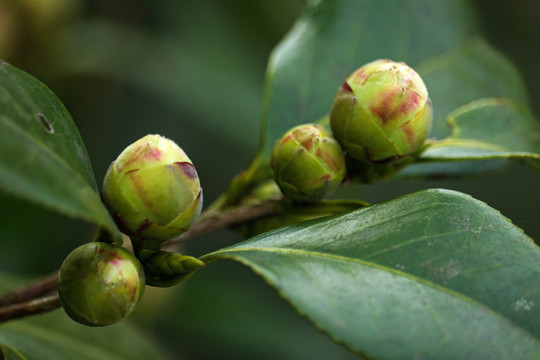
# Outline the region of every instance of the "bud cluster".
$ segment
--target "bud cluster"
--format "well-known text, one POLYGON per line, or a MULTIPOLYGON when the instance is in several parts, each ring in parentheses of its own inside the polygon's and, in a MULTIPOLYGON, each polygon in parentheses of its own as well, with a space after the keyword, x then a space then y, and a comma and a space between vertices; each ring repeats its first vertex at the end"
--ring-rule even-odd
POLYGON ((67 256, 59 272, 58 292, 64 309, 71 318, 80 323, 92 326, 104 326, 118 322, 133 312, 143 293, 145 285, 170 286, 183 280, 205 264, 193 257, 159 251, 162 243, 187 231, 195 222, 200 214, 202 206, 202 192, 198 176, 194 166, 182 149, 172 141, 158 135, 147 135, 126 148, 110 166, 105 176, 103 187, 103 200, 123 232, 132 238, 135 256, 121 246, 102 242, 94 242, 80 246, 67 256))
MULTIPOLYGON (((143 294, 145 285, 170 286, 184 280, 205 263, 195 258, 160 250, 163 242, 183 234, 195 223, 201 212, 203 197, 198 175, 192 162, 181 148, 172 141, 158 135, 148 135, 128 146, 109 167, 103 183, 103 200, 122 231, 131 238, 135 256, 119 245, 101 242, 94 242, 80 246, 67 257, 60 270, 58 292, 66 313, 75 320, 86 325, 101 326, 115 323, 132 313, 143 294)), ((276 143, 272 151, 271 166, 275 182, 283 193, 297 203, 307 203, 319 201, 336 189, 344 180, 346 173, 359 169, 379 175, 400 167, 404 158, 410 158, 419 152, 430 130, 432 115, 431 103, 424 83, 416 72, 403 63, 396 63, 389 60, 377 60, 360 68, 347 78, 336 94, 330 113, 330 130, 316 124, 308 124, 297 126, 286 132, 276 143)))
POLYGON ((339 89, 333 102, 330 114, 330 127, 334 135, 320 126, 311 124, 298 126, 285 133, 276 143, 273 150, 271 164, 275 181, 285 195, 298 202, 317 201, 336 189, 345 176, 345 163, 366 173, 388 173, 390 169, 399 169, 399 161, 412 156, 419 151, 429 133, 432 120, 432 107, 425 84, 416 72, 405 64, 386 60, 377 60, 363 66, 351 74, 339 89))

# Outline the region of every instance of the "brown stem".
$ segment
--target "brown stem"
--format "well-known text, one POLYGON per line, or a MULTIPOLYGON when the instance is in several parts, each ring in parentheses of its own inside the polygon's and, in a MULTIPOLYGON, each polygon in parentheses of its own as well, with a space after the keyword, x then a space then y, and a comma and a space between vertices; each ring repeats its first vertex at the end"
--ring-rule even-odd
POLYGON ((25 302, 5 306, 0 308, 0 323, 32 315, 36 315, 54 310, 62 306, 57 292, 25 302))
POLYGON ((198 222, 189 230, 180 236, 165 242, 164 246, 170 246, 176 243, 198 236, 219 230, 245 222, 251 220, 273 214, 277 211, 281 198, 277 197, 272 199, 241 207, 235 208, 222 212, 211 210, 202 214, 198 222))
POLYGON ((49 276, 40 279, 23 288, 17 290, 0 296, 0 307, 8 305, 26 302, 51 293, 57 289, 58 275, 57 271, 55 273, 49 276))

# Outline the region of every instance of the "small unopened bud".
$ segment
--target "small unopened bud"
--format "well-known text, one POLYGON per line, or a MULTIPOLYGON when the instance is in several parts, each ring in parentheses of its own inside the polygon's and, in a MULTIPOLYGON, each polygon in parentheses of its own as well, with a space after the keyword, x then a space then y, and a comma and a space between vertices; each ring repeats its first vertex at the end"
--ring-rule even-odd
POLYGON ((196 221, 201 211, 202 205, 202 192, 198 176, 194 166, 182 149, 172 141, 158 135, 147 135, 126 148, 111 165, 106 174, 103 186, 103 199, 122 229, 127 235, 155 240, 165 241, 180 235, 189 229, 196 221))
POLYGON ((319 201, 325 196, 335 190, 343 180, 345 173, 345 161, 342 149, 331 133, 321 126, 313 124, 307 124, 298 126, 288 131, 278 140, 273 149, 271 163, 275 181, 285 195, 296 201, 305 202, 319 201))
POLYGON ((398 63, 388 60, 377 60, 360 68, 348 77, 338 91, 331 110, 330 122, 333 133, 336 138, 350 157, 363 162, 385 162, 404 157, 417 151, 425 141, 430 130, 432 119, 432 108, 426 87, 420 76, 411 68, 403 63, 398 63))
POLYGON ((120 246, 107 243, 93 242, 78 247, 68 255, 61 267, 59 275, 58 291, 64 311, 74 320, 85 325, 96 326, 103 326, 115 323, 123 319, 133 312, 144 292, 145 280, 143 269, 138 260, 130 253, 120 246))

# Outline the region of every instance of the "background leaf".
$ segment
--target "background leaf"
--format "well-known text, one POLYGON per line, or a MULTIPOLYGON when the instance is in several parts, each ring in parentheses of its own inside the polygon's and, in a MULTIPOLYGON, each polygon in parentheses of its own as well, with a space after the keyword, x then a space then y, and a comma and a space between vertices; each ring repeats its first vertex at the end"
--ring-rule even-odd
POLYGON ((510 158, 528 164, 532 167, 540 170, 540 125, 527 110, 517 104, 501 99, 487 99, 474 102, 458 109, 449 116, 449 122, 452 127, 452 135, 432 145, 421 155, 421 159, 432 161, 478 160, 498 158, 510 158))
POLYGON ((495 210, 464 194, 443 190, 427 190, 324 221, 303 223, 266 234, 205 256, 206 261, 227 258, 242 262, 261 275, 302 313, 337 341, 370 358, 390 359, 417 358, 427 359, 494 358, 529 359, 540 356, 540 330, 537 325, 540 320, 540 292, 539 288, 540 252, 537 246, 519 229, 495 210))
MULTIPOLYGON (((242 51, 238 42, 231 42, 226 50, 222 49, 221 64, 215 63, 213 56, 199 55, 201 44, 186 49, 187 45, 165 35, 159 37, 142 33, 125 26, 120 26, 108 21, 89 21, 70 28, 65 32, 56 46, 63 55, 61 61, 56 68, 63 76, 77 74, 98 74, 139 89, 175 111, 187 113, 199 120, 195 123, 191 123, 190 127, 209 134, 216 132, 240 144, 247 143, 251 145, 256 143, 256 138, 246 137, 246 133, 256 133, 256 122, 244 117, 232 116, 239 107, 246 113, 257 113, 259 109, 258 94, 247 91, 254 82, 254 74, 260 74, 260 69, 253 69, 253 64, 247 62, 239 64, 245 71, 240 74, 234 69, 224 72, 234 60, 235 52, 242 51), (223 121, 218 123, 211 121, 216 115, 218 111, 223 121), (171 74, 181 77, 183 81, 169 81, 171 74), (138 59, 137 63, 130 60, 135 53, 138 59), (156 59, 162 59, 160 66, 156 66, 156 59), (141 66, 148 71, 140 71, 141 66), (239 47, 235 49, 230 46, 239 47)), ((221 37, 227 38, 227 33, 220 33, 221 37)))
POLYGON ((507 164, 504 159, 511 159, 537 170, 540 170, 540 124, 524 106, 507 99, 490 99, 478 100, 457 109, 448 116, 448 122, 452 129, 452 134, 446 138, 436 142, 420 155, 418 162, 406 168, 396 176, 400 178, 427 177, 432 178, 454 176, 486 175, 500 169, 507 164))
POLYGON ((69 114, 62 104, 50 90, 36 79, 11 65, 1 62, 0 70, 0 188, 7 193, 26 199, 66 215, 102 225, 114 236, 119 237, 119 233, 112 219, 103 205, 98 194, 90 163, 81 138, 69 114))
POLYGON ((291 127, 298 124, 318 121, 328 113, 337 89, 346 77, 361 65, 379 58, 389 58, 395 61, 403 61, 418 71, 424 78, 434 106, 434 123, 430 136, 441 139, 450 133, 445 119, 449 112, 471 101, 487 97, 508 97, 526 104, 526 93, 518 73, 510 63, 479 36, 472 17, 473 11, 465 1, 379 1, 327 0, 313 3, 288 35, 272 53, 267 72, 262 140, 260 155, 265 164, 275 140, 291 127))
POLYGON ((42 321, 19 321, 4 325, 0 331, 0 345, 7 346, 14 352, 21 354, 21 359, 38 360, 52 360, 63 359, 84 360, 157 359, 165 358, 148 340, 145 336, 127 324, 123 324, 104 329, 93 329, 74 323, 70 318, 60 319, 60 316, 51 315, 47 315, 42 321))

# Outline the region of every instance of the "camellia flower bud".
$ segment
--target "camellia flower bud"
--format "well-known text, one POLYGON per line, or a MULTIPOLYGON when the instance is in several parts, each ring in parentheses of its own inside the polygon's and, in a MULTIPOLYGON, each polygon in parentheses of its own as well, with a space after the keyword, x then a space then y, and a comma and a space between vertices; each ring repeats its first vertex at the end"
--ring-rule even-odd
POLYGON ((337 188, 345 176, 345 161, 342 149, 331 133, 321 126, 313 124, 307 124, 298 126, 288 131, 278 140, 273 149, 271 161, 271 165, 276 182, 284 194, 294 200, 302 202, 319 200, 337 188))
POLYGON ((377 60, 360 68, 347 78, 338 91, 331 110, 330 119, 331 128, 335 136, 350 157, 363 162, 386 162, 406 156, 418 150, 425 140, 430 130, 432 119, 432 111, 431 104, 426 87, 420 76, 414 70, 403 63, 398 63, 388 60, 377 60))
POLYGON ((120 246, 107 243, 93 242, 78 247, 68 255, 61 267, 59 274, 58 292, 64 309, 69 316, 76 321, 86 325, 95 326, 104 326, 118 322, 133 312, 144 291, 145 279, 142 267, 138 260, 130 253, 120 246))
POLYGON ((110 166, 105 177, 103 187, 103 197, 104 201, 125 233, 139 238, 165 241, 180 235, 189 229, 196 221, 201 211, 202 205, 202 192, 198 176, 194 166, 182 149, 172 141, 158 135, 147 135, 126 148, 110 166))

